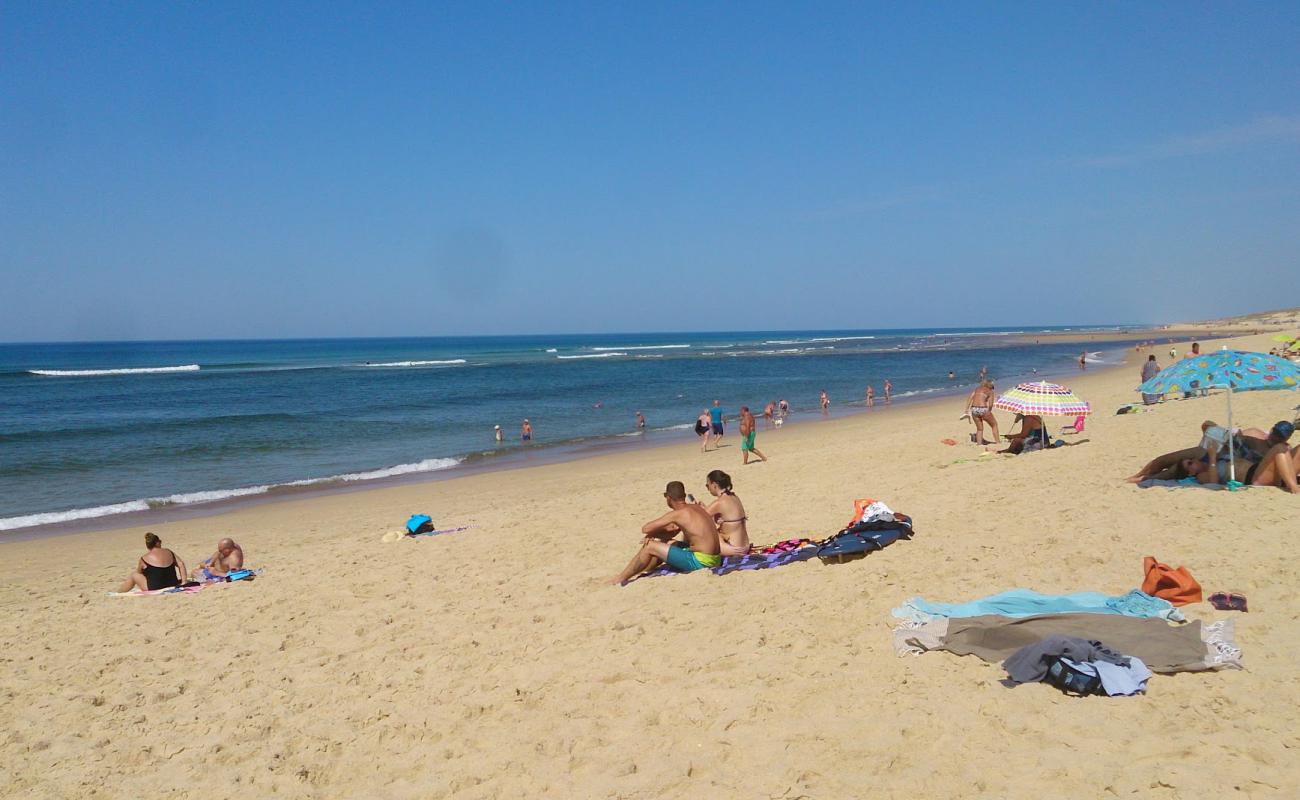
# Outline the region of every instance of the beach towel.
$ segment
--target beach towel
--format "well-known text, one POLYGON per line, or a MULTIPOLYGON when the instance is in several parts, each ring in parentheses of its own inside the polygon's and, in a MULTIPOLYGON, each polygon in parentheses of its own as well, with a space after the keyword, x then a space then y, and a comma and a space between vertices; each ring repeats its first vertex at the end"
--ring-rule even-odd
POLYGON ((902 526, 889 526, 860 531, 852 530, 839 534, 822 544, 815 554, 825 562, 841 562, 848 557, 861 556, 882 549, 902 538, 911 538, 910 528, 902 526))
POLYGON ((1176 621, 1185 620, 1183 614, 1168 601, 1153 597, 1135 589, 1124 595, 1110 596, 1096 592, 1081 592, 1063 595, 1050 595, 1024 589, 1015 589, 962 604, 932 603, 919 597, 911 599, 892 611, 895 617, 923 623, 938 618, 959 618, 993 614, 1009 617, 1025 617, 1044 614, 1081 613, 1120 615, 1135 617, 1153 617, 1176 621))
POLYGON ((1087 613, 1071 613, 1019 618, 991 615, 954 619, 940 618, 926 623, 906 622, 894 630, 894 646, 898 655, 923 653, 933 650, 945 650, 960 655, 973 655, 992 663, 1002 663, 1022 648, 1055 635, 1073 636, 1093 641, 1101 641, 1116 651, 1139 658, 1154 673, 1168 673, 1242 667, 1242 651, 1236 646, 1233 620, 1229 619, 1205 625, 1198 621, 1176 626, 1161 619, 1087 613))
MULTIPOLYGON (((806 561, 816 557, 818 549, 815 545, 783 552, 765 553, 752 553, 742 556, 729 556, 724 558, 721 565, 706 571, 716 575, 726 575, 734 572, 773 568, 806 561)), ((664 566, 634 577, 628 583, 647 578, 686 574, 664 566)))
POLYGON ((470 529, 473 526, 462 526, 454 528, 435 530, 433 529, 425 530, 414 533, 407 533, 404 538, 418 538, 427 537, 451 533, 459 532, 470 529))
POLYGON ((1231 487, 1220 484, 1201 484, 1193 476, 1179 480, 1165 480, 1147 479, 1140 482, 1136 485, 1142 489, 1153 488, 1180 489, 1188 488, 1220 491, 1230 488, 1234 491, 1238 491, 1255 487, 1238 483, 1234 483, 1231 487))
POLYGON ((262 573, 265 568, 261 568, 254 570, 240 570, 239 573, 246 573, 229 582, 223 576, 212 580, 163 589, 142 591, 114 592, 108 592, 107 596, 113 598, 138 597, 152 597, 176 594, 192 594, 216 586, 225 586, 235 582, 243 582, 262 573))

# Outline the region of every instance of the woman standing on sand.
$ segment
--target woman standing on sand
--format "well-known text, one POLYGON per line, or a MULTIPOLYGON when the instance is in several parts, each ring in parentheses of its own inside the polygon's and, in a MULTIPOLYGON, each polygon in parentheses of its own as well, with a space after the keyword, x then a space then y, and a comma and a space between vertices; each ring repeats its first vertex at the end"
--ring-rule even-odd
POLYGON ((117 591, 122 593, 129 592, 135 587, 143 591, 149 591, 175 587, 181 585, 187 572, 184 562, 171 550, 163 547, 160 537, 151 532, 145 534, 145 542, 149 552, 140 558, 134 571, 123 582, 117 591))

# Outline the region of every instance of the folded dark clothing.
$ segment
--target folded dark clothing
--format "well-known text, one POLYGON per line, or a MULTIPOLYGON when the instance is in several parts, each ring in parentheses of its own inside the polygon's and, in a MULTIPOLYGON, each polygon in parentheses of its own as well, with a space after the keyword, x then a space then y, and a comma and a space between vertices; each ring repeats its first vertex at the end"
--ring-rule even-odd
POLYGON ((1033 644, 1023 647, 1006 660, 1003 665, 1012 680, 1019 683, 1039 682, 1046 676, 1051 662, 1056 657, 1064 657, 1076 662, 1091 662, 1104 661, 1122 666, 1129 665, 1129 659, 1111 650, 1098 641, 1069 636, 1053 635, 1033 644))

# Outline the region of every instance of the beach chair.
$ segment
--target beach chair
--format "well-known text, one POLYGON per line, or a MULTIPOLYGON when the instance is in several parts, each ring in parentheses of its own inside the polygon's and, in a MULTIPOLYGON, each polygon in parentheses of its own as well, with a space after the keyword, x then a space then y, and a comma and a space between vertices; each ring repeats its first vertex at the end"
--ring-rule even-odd
POLYGON ((1078 434, 1083 432, 1085 424, 1085 416, 1078 416, 1073 424, 1067 425, 1062 428, 1062 433, 1067 434, 1071 433, 1078 434))

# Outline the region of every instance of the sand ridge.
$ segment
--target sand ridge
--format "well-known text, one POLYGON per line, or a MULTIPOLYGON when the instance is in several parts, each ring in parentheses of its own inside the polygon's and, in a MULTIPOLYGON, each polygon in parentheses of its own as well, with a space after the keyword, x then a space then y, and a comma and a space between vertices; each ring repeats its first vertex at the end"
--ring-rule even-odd
MULTIPOLYGON (((1231 789, 1247 797, 1286 797, 1300 792, 1297 770, 1297 574, 1289 555, 1300 499, 1271 489, 1228 493, 1136 489, 1121 480, 1151 455, 1193 444, 1202 418, 1226 421, 1222 396, 1164 403, 1148 413, 1113 417, 1113 408, 1135 399, 1139 359, 1131 352, 1127 366, 1065 381, 1097 408, 1078 446, 1026 456, 977 458, 957 399, 759 431, 770 462, 741 468, 738 437, 705 456, 692 443, 554 465, 261 506, 151 528, 192 564, 231 534, 267 573, 257 580, 187 596, 114 600, 104 597, 141 551, 142 527, 7 544, 0 593, 0 689, 3 693, 0 795, 38 798, 233 795, 304 797, 998 797, 1044 792, 1074 796, 1194 797, 1231 789), (1006 689, 995 666, 942 654, 900 659, 891 651, 889 610, 910 596, 959 602, 1017 586, 1047 591, 1125 591, 1140 583, 1143 555, 1187 566, 1206 588, 1246 592, 1252 611, 1236 618, 1246 671, 1155 677, 1145 697, 1072 699, 1044 685, 1006 689), (840 565, 804 564, 719 577, 696 574, 601 586, 633 554, 640 524, 661 512, 663 483, 679 478, 698 496, 713 467, 732 473, 757 541, 831 534, 847 521, 855 497, 876 497, 915 517, 917 536, 860 561, 840 565), (381 542, 414 511, 472 530, 417 541, 381 542)), ((1295 392, 1254 392, 1234 399, 1237 422, 1262 425, 1294 416, 1295 392)), ((1209 621, 1226 616, 1201 603, 1188 616, 1209 621)), ((1266 335, 1244 343, 1267 351, 1266 335)))

